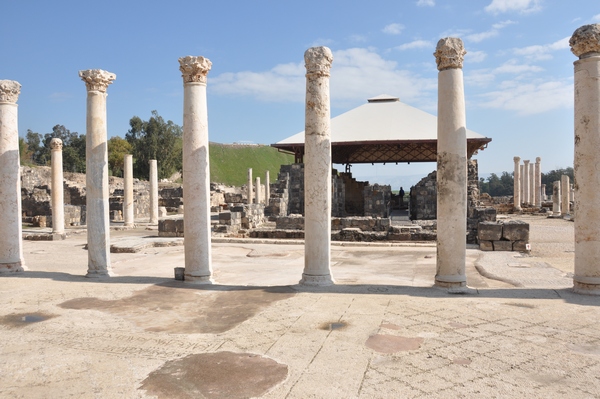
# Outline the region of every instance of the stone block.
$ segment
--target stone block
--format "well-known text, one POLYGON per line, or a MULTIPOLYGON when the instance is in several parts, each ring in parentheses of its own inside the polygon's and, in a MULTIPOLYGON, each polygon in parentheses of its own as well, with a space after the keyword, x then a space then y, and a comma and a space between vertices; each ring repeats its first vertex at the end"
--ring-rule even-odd
POLYGON ((524 241, 529 242, 529 224, 525 222, 517 220, 512 220, 504 223, 503 228, 503 239, 511 241, 524 241))
POLYGON ((527 247, 525 246, 529 243, 525 241, 518 240, 513 242, 513 251, 527 251, 527 247))
POLYGON ((493 241, 494 252, 495 251, 512 251, 513 247, 513 245, 512 241, 499 240, 497 241, 493 241))
POLYGON ((480 222, 478 225, 478 238, 481 242, 482 240, 487 241, 493 241, 500 240, 502 237, 503 229, 503 225, 493 222, 480 222))
POLYGON ((479 243, 479 249, 483 251, 493 251, 494 249, 493 243, 492 241, 484 240, 480 240, 479 243))

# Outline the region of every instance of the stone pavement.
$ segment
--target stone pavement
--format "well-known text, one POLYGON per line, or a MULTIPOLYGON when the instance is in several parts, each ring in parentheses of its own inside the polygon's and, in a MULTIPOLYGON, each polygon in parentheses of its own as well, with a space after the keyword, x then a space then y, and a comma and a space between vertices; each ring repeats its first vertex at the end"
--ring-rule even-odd
POLYGON ((573 262, 572 222, 538 217, 521 217, 531 223, 532 254, 467 251, 467 276, 474 293, 456 296, 432 287, 435 271, 435 246, 332 246, 332 271, 337 283, 334 287, 313 289, 297 286, 303 270, 303 245, 265 244, 228 240, 213 243, 214 286, 192 286, 173 280, 173 268, 183 266, 183 246, 141 246, 157 233, 144 228, 111 232, 113 244, 122 248, 139 245, 137 253, 111 253, 115 278, 99 281, 84 278, 88 265, 84 234, 73 234, 65 241, 24 241, 27 271, 18 275, 0 277, 0 389, 0 398, 368 398, 573 398, 600 398, 600 298, 577 295, 570 291, 573 262))

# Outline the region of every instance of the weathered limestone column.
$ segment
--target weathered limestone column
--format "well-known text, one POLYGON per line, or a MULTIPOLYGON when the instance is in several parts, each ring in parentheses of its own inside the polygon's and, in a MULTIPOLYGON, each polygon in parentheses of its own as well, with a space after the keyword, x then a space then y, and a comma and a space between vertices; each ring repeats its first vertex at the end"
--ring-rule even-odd
POLYGON ((553 184, 553 193, 552 197, 553 201, 553 216, 557 216, 561 215, 561 182, 559 181, 554 181, 553 184))
POLYGON ((2 229, 0 236, 0 274, 24 271, 24 264, 22 242, 21 202, 20 167, 18 133, 18 107, 16 103, 20 92, 21 86, 18 82, 10 80, 0 80, 0 218, 2 229))
POLYGON ((270 194, 270 172, 268 169, 265 174, 265 206, 269 206, 270 194))
POLYGON ((86 134, 86 208, 88 251, 88 271, 86 276, 91 278, 104 277, 112 275, 110 260, 109 192, 108 177, 106 108, 107 88, 116 78, 115 74, 102 70, 95 69, 79 71, 79 75, 86 85, 87 93, 86 134))
POLYGON ((546 189, 546 184, 541 184, 541 193, 542 201, 546 201, 547 200, 546 189))
POLYGON ((521 205, 520 189, 521 185, 520 164, 520 157, 516 156, 513 158, 514 162, 514 176, 513 199, 513 206, 515 211, 518 212, 522 210, 521 205))
POLYGON ((520 183, 520 195, 522 205, 525 201, 524 192, 524 166, 522 163, 520 166, 520 178, 521 176, 520 183))
POLYGON ((467 209, 467 165, 465 104, 462 66, 465 52, 462 40, 457 38, 445 38, 438 41, 435 56, 439 72, 438 76, 437 177, 437 267, 434 285, 449 288, 466 286, 466 231, 467 209))
POLYGON ((150 170, 149 179, 150 186, 149 213, 149 224, 158 224, 158 210, 159 206, 158 199, 158 183, 157 164, 157 160, 149 160, 149 166, 150 170))
POLYGON ((184 242, 185 264, 185 281, 200 284, 212 284, 210 205, 210 181, 208 123, 206 93, 207 75, 213 64, 207 59, 200 56, 187 56, 179 58, 180 68, 184 83, 183 150, 183 190, 185 211, 184 220, 185 238, 184 242))
POLYGON ((61 139, 57 138, 52 138, 50 142, 51 154, 51 197, 52 219, 52 230, 53 238, 58 239, 65 239, 64 209, 64 199, 63 176, 63 163, 62 150, 63 144, 61 139))
POLYGON ((569 196, 569 200, 572 202, 574 202, 574 184, 570 184, 569 196))
POLYGON ((330 70, 333 59, 331 50, 326 47, 311 47, 304 53, 306 71, 305 140, 304 172, 305 198, 305 266, 300 284, 311 285, 330 285, 334 283, 330 270, 331 212, 331 176, 332 172, 330 114, 330 88, 329 84, 330 70))
POLYGON ((531 204, 530 197, 530 190, 529 177, 530 173, 529 170, 530 164, 529 166, 530 161, 528 160, 524 160, 523 181, 523 192, 524 194, 523 203, 527 204, 531 204))
POLYGON ((598 166, 600 162, 600 107, 600 24, 581 26, 575 31, 570 40, 571 51, 580 59, 574 62, 575 116, 574 186, 575 240, 574 286, 575 292, 600 295, 600 170, 598 166))
POLYGON ((261 199, 262 195, 261 190, 261 186, 260 177, 256 177, 255 184, 255 202, 257 205, 261 203, 261 199))
POLYGON ((248 200, 247 201, 248 205, 252 204, 254 195, 253 192, 253 187, 252 172, 252 168, 248 168, 248 177, 247 192, 247 196, 248 200))
POLYGON ((570 179, 568 175, 562 175, 560 183, 561 183, 561 214, 564 216, 570 214, 570 179))
POLYGON ((124 188, 123 207, 123 211, 124 227, 134 227, 134 206, 133 183, 133 156, 130 154, 125 154, 124 157, 124 188))
POLYGON ((535 169, 534 164, 530 164, 529 171, 530 171, 529 180, 530 190, 529 188, 529 193, 530 199, 529 197, 530 203, 531 205, 535 205, 535 169))
POLYGON ((541 157, 536 157, 536 162, 534 167, 535 171, 534 176, 534 181, 535 197, 534 199, 536 208, 537 207, 541 207, 542 198, 541 191, 541 157))

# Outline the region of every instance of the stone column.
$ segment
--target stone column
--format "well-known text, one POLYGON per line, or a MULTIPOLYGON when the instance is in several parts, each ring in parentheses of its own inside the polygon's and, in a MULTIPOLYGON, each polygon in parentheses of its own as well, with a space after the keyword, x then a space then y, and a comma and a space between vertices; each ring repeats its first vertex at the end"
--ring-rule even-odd
POLYGON ((570 184, 569 196, 569 200, 572 202, 574 202, 574 184, 570 184))
POLYGON ((534 164, 530 164, 529 169, 530 173, 529 176, 529 201, 532 206, 535 205, 535 169, 534 164))
POLYGON ((51 154, 51 196, 52 218, 52 229, 53 239, 65 239, 64 209, 64 199, 63 176, 63 165, 62 150, 63 144, 61 139, 57 138, 52 138, 50 142, 51 154))
POLYGON ((311 47, 304 54, 306 70, 305 129, 304 183, 305 187, 304 199, 305 203, 305 266, 300 284, 311 285, 330 285, 334 283, 331 273, 330 265, 331 217, 331 175, 332 171, 330 115, 330 88, 329 84, 330 70, 333 59, 331 50, 326 47, 311 47))
POLYGON ((157 164, 157 160, 149 160, 150 175, 149 176, 150 189, 149 210, 149 224, 158 224, 158 210, 159 206, 158 201, 158 183, 157 164))
POLYGON ((184 83, 183 147, 183 197, 185 207, 184 222, 185 238, 184 242, 185 264, 185 281, 200 284, 212 283, 211 246, 210 183, 208 126, 206 93, 207 75, 213 64, 207 59, 200 56, 187 56, 179 58, 180 68, 184 83))
POLYGON ((248 205, 252 204, 254 196, 253 187, 252 172, 252 168, 248 168, 248 172, 247 197, 247 201, 248 205))
POLYGON ((19 97, 21 85, 17 81, 7 80, 0 80, 0 208, 0 222, 2 226, 0 242, 0 274, 15 272, 20 272, 24 270, 24 264, 22 243, 20 166, 18 132, 18 107, 16 103, 19 97))
POLYGON ((521 185, 520 164, 520 157, 516 156, 513 158, 514 162, 514 176, 513 199, 513 204, 515 212, 519 212, 522 210, 521 205, 520 189, 521 185))
POLYGON ((570 179, 568 175, 562 175, 560 184, 561 186, 561 214, 564 216, 570 214, 570 179))
POLYGON ((598 151, 600 144, 600 24, 580 26, 574 33, 570 40, 571 50, 579 59, 574 62, 575 124, 574 183, 575 183, 574 210, 576 217, 574 222, 575 236, 574 285, 575 292, 600 295, 600 215, 599 211, 600 207, 600 155, 598 151))
POLYGON ((559 181, 554 181, 553 184, 553 193, 552 197, 553 201, 553 217, 554 215, 558 216, 561 215, 561 182, 559 181))
POLYGON ((88 252, 88 271, 86 277, 94 278, 112 275, 110 260, 109 192, 108 177, 106 108, 107 88, 116 78, 115 74, 103 70, 95 69, 79 71, 79 75, 86 85, 87 92, 86 137, 86 209, 88 252))
POLYGON ((466 232, 467 210, 467 167, 466 124, 464 90, 462 66, 465 52, 462 40, 457 38, 445 38, 438 41, 435 56, 439 72, 438 77, 437 176, 437 265, 435 280, 435 286, 454 288, 466 286, 466 232))
POLYGON ((541 193, 541 159, 540 157, 536 157, 536 161, 534 169, 535 170, 534 175, 534 183, 535 181, 534 187, 535 199, 534 197, 535 206, 537 207, 541 207, 542 198, 541 193))
POLYGON ((256 177, 255 182, 255 202, 257 205, 261 203, 262 202, 261 199, 262 196, 261 185, 260 177, 256 177))
POLYGON ((530 188, 529 177, 530 173, 529 169, 530 165, 529 166, 530 161, 528 160, 524 160, 523 186, 523 190, 524 196, 522 201, 526 204, 531 204, 530 197, 530 188))
POLYGON ((123 207, 123 211, 124 227, 134 227, 134 205, 133 182, 133 156, 130 154, 125 154, 124 157, 124 188, 123 207))
POLYGON ((541 187, 541 193, 542 201, 546 201, 547 200, 546 189, 546 184, 542 184, 541 187))
POLYGON ((520 197, 522 205, 525 201, 524 192, 524 166, 522 163, 520 166, 520 178, 521 176, 520 183, 520 197))
POLYGON ((265 174, 265 206, 269 206, 270 194, 270 172, 268 169, 265 174))

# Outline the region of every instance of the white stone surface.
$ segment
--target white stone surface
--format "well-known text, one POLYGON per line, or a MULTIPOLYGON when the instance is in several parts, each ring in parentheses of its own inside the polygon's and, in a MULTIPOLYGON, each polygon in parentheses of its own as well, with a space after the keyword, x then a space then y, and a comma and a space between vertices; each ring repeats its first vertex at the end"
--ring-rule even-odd
POLYGON ((106 71, 96 69, 80 71, 79 75, 86 85, 87 93, 86 132, 86 209, 88 252, 88 271, 86 276, 91 278, 104 277, 112 275, 110 260, 109 190, 108 181, 107 132, 106 92, 108 85, 116 79, 116 75, 106 71))
POLYGON ((524 194, 524 166, 522 163, 520 166, 520 187, 519 185, 520 193, 521 203, 524 203, 525 199, 524 194))
POLYGON ((123 209, 124 227, 134 227, 134 205, 133 182, 133 156, 130 154, 126 154, 124 157, 124 186, 123 209))
POLYGON ((541 192, 542 200, 545 201, 547 200, 546 189, 546 184, 542 184, 541 187, 541 192))
POLYGON ((24 262, 22 244, 20 168, 18 133, 18 107, 16 103, 19 95, 21 86, 18 82, 10 80, 0 80, 0 222, 2 227, 0 231, 0 274, 24 271, 24 262))
POLYGON ((252 176, 253 178, 253 173, 252 168, 248 168, 247 175, 248 179, 247 188, 247 201, 248 205, 253 203, 254 194, 253 185, 253 181, 252 176))
POLYGON ((331 50, 326 47, 311 47, 304 54, 306 70, 305 134, 304 178, 305 198, 305 263, 304 270, 300 284, 309 285, 330 285, 334 283, 330 268, 331 256, 330 250, 331 240, 331 176, 332 170, 331 147, 330 110, 330 70, 333 59, 331 50))
POLYGON ((207 75, 212 65, 210 61, 203 57, 186 56, 179 59, 184 85, 183 138, 183 191, 185 211, 184 220, 185 238, 184 242, 185 264, 185 281, 189 283, 204 284, 212 284, 211 243, 210 206, 210 180, 209 157, 208 120, 207 112, 206 89, 207 75))
POLYGON ((64 198, 63 175, 63 159, 62 152, 63 144, 61 139, 57 138, 53 138, 50 142, 51 154, 51 196, 52 218, 52 234, 61 235, 65 234, 64 211, 64 198))
POLYGON ((150 190, 149 213, 149 224, 157 224, 159 215, 158 188, 158 179, 157 164, 157 160, 149 160, 149 166, 150 172, 149 176, 150 190))
POLYGON ((573 53, 581 58, 574 63, 575 121, 575 145, 574 168, 575 192, 574 196, 575 232, 574 291, 582 293, 600 295, 600 167, 600 154, 598 150, 600 146, 600 75, 600 24, 584 26, 576 30, 570 41, 573 53))
POLYGON ((570 179, 568 175, 562 175, 560 183, 561 183, 561 214, 564 216, 570 214, 570 179))
POLYGON ((466 124, 464 90, 462 66, 462 57, 466 52, 460 39, 454 38, 445 38, 438 42, 435 54, 439 71, 438 78, 438 105, 437 174, 437 249, 435 285, 443 287, 453 288, 466 286, 466 230, 467 208, 467 157, 466 124))
POLYGON ((524 204, 531 204, 530 197, 530 185, 529 181, 530 171, 530 160, 524 160, 523 163, 524 163, 523 174, 523 200, 522 200, 524 204))
POLYGON ((521 204, 520 188, 521 186, 520 163, 520 157, 516 156, 513 158, 514 162, 514 178, 513 201, 514 211, 522 211, 521 204))
POLYGON ((530 164, 529 169, 529 202, 531 205, 535 205, 535 168, 534 164, 530 164))

